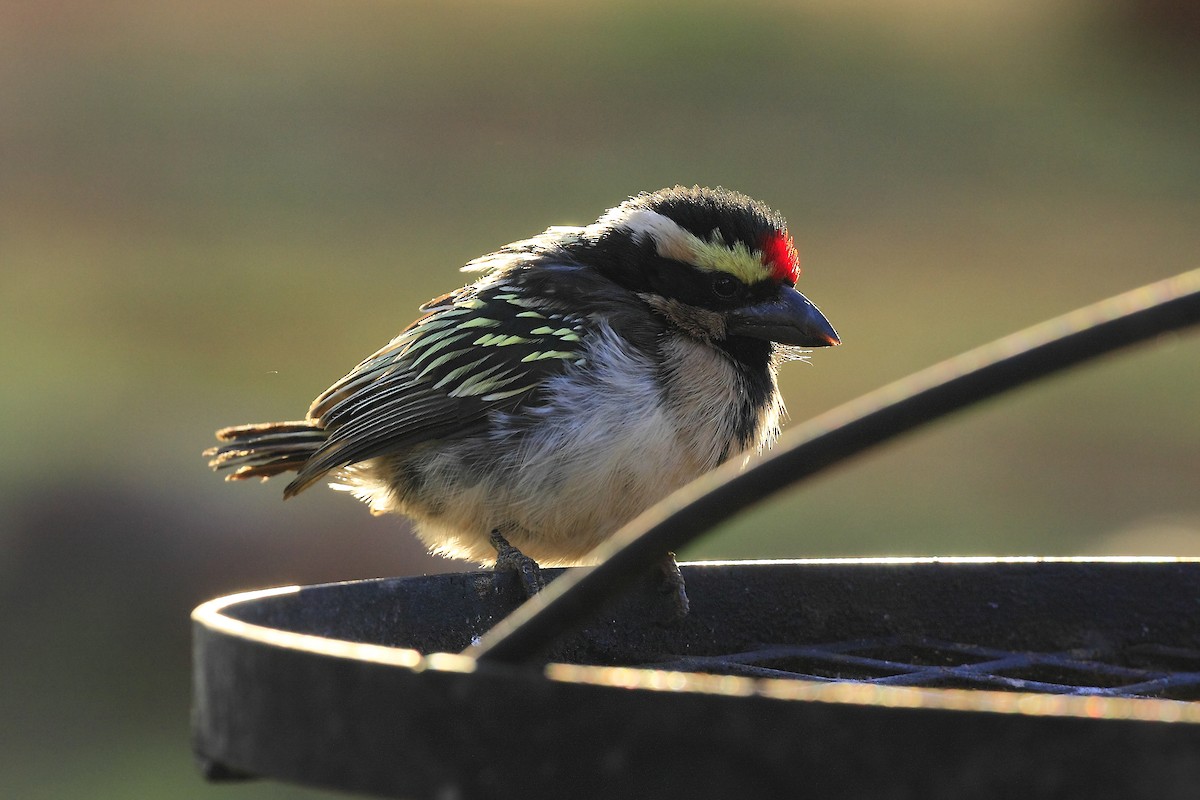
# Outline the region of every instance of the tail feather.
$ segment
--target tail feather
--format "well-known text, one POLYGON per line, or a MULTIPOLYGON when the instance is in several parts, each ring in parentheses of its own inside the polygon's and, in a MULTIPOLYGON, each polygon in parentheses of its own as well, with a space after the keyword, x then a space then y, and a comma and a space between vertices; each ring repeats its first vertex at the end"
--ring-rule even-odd
POLYGON ((306 420, 234 426, 218 430, 215 437, 223 443, 205 451, 203 455, 209 458, 209 466, 215 470, 233 470, 226 476, 226 480, 243 480, 255 477, 265 479, 284 472, 299 470, 324 443, 328 435, 325 430, 306 420))

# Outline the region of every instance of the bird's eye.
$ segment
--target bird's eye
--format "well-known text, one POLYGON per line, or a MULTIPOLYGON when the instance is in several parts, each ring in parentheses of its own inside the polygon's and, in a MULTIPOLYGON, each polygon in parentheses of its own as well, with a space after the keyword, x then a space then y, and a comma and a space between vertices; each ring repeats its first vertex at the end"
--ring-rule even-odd
POLYGON ((722 299, 730 299, 736 296, 741 288, 742 284, 737 278, 727 274, 718 274, 713 277, 711 287, 713 294, 722 299))

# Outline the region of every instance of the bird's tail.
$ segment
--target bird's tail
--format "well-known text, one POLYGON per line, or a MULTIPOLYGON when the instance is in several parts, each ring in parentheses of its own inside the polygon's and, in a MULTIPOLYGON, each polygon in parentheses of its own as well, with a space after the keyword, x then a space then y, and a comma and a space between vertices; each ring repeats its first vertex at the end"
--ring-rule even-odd
POLYGON ((327 431, 308 421, 288 421, 235 426, 218 430, 215 437, 223 443, 205 451, 203 455, 209 458, 209 466, 215 470, 231 469, 225 480, 240 480, 258 477, 264 479, 288 471, 299 470, 304 464, 324 443, 328 435, 327 431))

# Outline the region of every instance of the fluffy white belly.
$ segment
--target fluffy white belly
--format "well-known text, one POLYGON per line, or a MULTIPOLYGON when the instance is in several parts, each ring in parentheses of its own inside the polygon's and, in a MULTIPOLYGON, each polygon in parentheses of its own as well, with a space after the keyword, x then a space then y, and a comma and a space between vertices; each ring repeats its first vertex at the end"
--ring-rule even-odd
POLYGON ((370 461, 344 474, 341 480, 378 513, 399 511, 415 519, 418 536, 435 552, 488 564, 496 557, 488 536, 498 527, 515 547, 544 565, 577 564, 622 525, 671 492, 748 448, 763 446, 777 435, 780 404, 761 410, 750 441, 735 441, 736 411, 745 406, 745 391, 733 366, 715 349, 683 338, 667 343, 690 379, 686 384, 667 375, 665 393, 651 361, 625 351, 610 333, 610 340, 594 351, 579 372, 553 378, 547 404, 519 416, 500 418, 490 435, 432 444, 418 452, 370 461), (420 472, 420 481, 411 481, 414 470, 420 472))

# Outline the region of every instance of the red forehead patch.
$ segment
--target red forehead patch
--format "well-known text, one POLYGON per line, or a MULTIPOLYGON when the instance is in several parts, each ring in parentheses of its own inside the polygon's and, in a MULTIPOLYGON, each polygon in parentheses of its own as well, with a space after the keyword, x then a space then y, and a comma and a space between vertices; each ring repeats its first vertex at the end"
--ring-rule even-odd
POLYGON ((764 266, 771 267, 774 279, 794 285, 798 279, 800 272, 799 258, 791 237, 784 232, 773 232, 766 237, 762 249, 762 261, 764 266))

